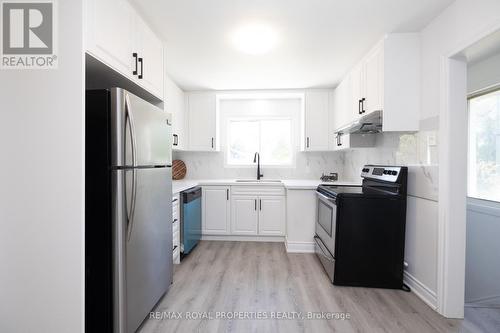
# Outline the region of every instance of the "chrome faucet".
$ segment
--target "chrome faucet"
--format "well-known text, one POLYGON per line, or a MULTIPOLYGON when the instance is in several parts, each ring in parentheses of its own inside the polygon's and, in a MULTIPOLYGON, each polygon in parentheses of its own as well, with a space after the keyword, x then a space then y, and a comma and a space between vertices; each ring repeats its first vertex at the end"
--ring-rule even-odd
POLYGON ((260 167, 260 155, 257 151, 254 156, 254 163, 257 163, 257 180, 259 180, 265 175, 261 174, 260 167))

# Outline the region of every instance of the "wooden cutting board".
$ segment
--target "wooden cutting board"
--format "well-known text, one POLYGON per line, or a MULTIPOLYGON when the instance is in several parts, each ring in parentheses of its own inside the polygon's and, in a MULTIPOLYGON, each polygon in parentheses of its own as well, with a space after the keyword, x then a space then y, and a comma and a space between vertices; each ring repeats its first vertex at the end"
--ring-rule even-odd
POLYGON ((185 163, 181 160, 175 160, 173 161, 172 170, 172 179, 175 180, 179 180, 183 179, 186 175, 187 169, 185 163))

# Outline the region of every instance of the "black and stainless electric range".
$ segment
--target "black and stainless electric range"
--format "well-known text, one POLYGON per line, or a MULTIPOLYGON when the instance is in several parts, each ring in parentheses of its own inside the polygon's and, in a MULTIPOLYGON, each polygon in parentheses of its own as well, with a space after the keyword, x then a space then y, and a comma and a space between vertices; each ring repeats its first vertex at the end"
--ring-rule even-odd
POLYGON ((317 189, 317 215, 315 243, 316 252, 333 284, 337 285, 403 289, 407 288, 403 283, 404 254, 406 214, 407 180, 408 171, 406 167, 366 165, 362 170, 362 186, 352 186, 320 185, 317 189))

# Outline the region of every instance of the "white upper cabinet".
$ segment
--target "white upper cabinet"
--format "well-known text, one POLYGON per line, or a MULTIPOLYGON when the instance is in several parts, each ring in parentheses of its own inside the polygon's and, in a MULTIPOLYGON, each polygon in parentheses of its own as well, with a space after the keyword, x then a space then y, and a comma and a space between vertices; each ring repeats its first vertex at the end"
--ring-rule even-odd
POLYGON ((419 127, 420 97, 420 39, 418 33, 398 33, 388 35, 371 50, 351 71, 336 90, 335 98, 339 100, 350 100, 350 111, 346 111, 342 102, 336 102, 334 110, 334 129, 338 130, 361 117, 375 111, 382 111, 382 131, 417 131, 419 127), (350 81, 351 90, 345 88, 347 81, 350 81))
POLYGON ((134 9, 126 0, 108 0, 104 1, 92 0, 85 1, 86 11, 86 51, 91 55, 158 98, 163 99, 163 77, 164 73, 163 58, 163 43, 151 30, 134 9))
POLYGON ((140 17, 136 16, 136 34, 137 38, 136 43, 136 48, 139 59, 142 59, 138 67, 140 83, 150 92, 157 96, 163 96, 164 63, 163 48, 163 43, 140 17))
POLYGON ((340 83, 334 91, 332 95, 333 103, 332 107, 330 111, 332 120, 332 127, 331 132, 333 133, 337 129, 342 127, 349 123, 353 118, 352 90, 352 86, 351 82, 352 78, 350 74, 340 83))
POLYGON ((217 128, 216 99, 216 94, 212 92, 199 92, 194 93, 188 93, 186 98, 187 102, 188 116, 189 150, 194 151, 218 151, 217 128))
POLYGON ((384 77, 383 73, 384 71, 383 62, 384 58, 383 51, 383 44, 378 44, 367 56, 363 64, 363 79, 364 83, 362 101, 362 111, 364 115, 374 111, 383 110, 383 95, 384 77))
POLYGON ((203 187, 202 200, 203 204, 202 215, 202 233, 208 235, 225 235, 230 234, 230 188, 223 186, 209 186, 207 187, 203 187))
POLYGON ((358 64, 351 72, 349 77, 350 77, 351 88, 349 92, 350 92, 351 96, 346 96, 345 98, 350 101, 349 104, 351 107, 350 111, 345 123, 342 125, 344 125, 359 118, 362 113, 362 104, 365 93, 364 67, 363 64, 358 64))
POLYGON ((330 91, 326 90, 310 90, 305 92, 304 124, 304 136, 302 146, 304 151, 325 151, 329 149, 329 115, 330 91))
POLYGON ((186 121, 185 112, 185 99, 184 92, 167 76, 165 76, 165 84, 164 105, 165 111, 172 114, 172 133, 173 137, 172 142, 172 148, 175 150, 183 150, 187 149, 186 121))

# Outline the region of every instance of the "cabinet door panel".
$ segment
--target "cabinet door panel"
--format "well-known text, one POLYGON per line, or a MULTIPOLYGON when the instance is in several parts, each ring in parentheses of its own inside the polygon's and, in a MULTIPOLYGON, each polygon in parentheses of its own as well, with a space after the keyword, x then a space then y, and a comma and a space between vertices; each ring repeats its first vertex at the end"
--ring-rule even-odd
POLYGON ((365 114, 375 111, 383 109, 383 50, 381 46, 369 54, 365 61, 364 67, 365 73, 365 99, 364 106, 365 114))
POLYGON ((176 136, 172 142, 173 146, 171 147, 176 150, 184 150, 186 145, 185 130, 185 106, 184 93, 169 77, 165 77, 165 82, 164 105, 165 111, 172 114, 172 134, 176 136))
POLYGON ((87 4, 88 8, 87 29, 88 36, 87 43, 87 49, 95 56, 128 77, 132 77, 132 72, 135 67, 135 62, 132 56, 134 44, 134 14, 133 10, 127 1, 119 0, 98 1, 94 0, 87 4))
POLYGON ((268 235, 281 236, 285 234, 285 216, 286 214, 285 197, 279 196, 263 196, 259 198, 259 235, 268 235))
POLYGON ((329 99, 329 91, 308 91, 305 95, 305 151, 315 151, 328 150, 329 99))
POLYGON ((219 187, 211 186, 209 187, 204 187, 202 195, 203 205, 203 223, 202 230, 203 234, 209 234, 224 235, 230 233, 230 225, 229 220, 230 216, 230 212, 229 208, 230 204, 229 197, 229 187, 219 187))
POLYGON ((195 151, 216 151, 216 96, 212 93, 194 93, 188 95, 188 107, 189 113, 188 117, 189 137, 189 149, 195 151))
POLYGON ((231 216, 232 234, 239 235, 257 235, 258 213, 257 207, 258 201, 257 197, 241 196, 232 196, 231 203, 231 216))
POLYGON ((351 122, 357 119, 361 116, 360 111, 361 110, 360 101, 364 96, 364 74, 363 65, 361 64, 354 68, 351 74, 351 80, 352 90, 351 105, 352 109, 350 118, 348 122, 351 122))
POLYGON ((138 82, 146 89, 161 98, 163 98, 163 78, 164 74, 163 65, 163 43, 145 23, 140 17, 136 17, 136 47, 139 57, 142 58, 142 69, 140 65, 139 74, 143 76, 138 82))

